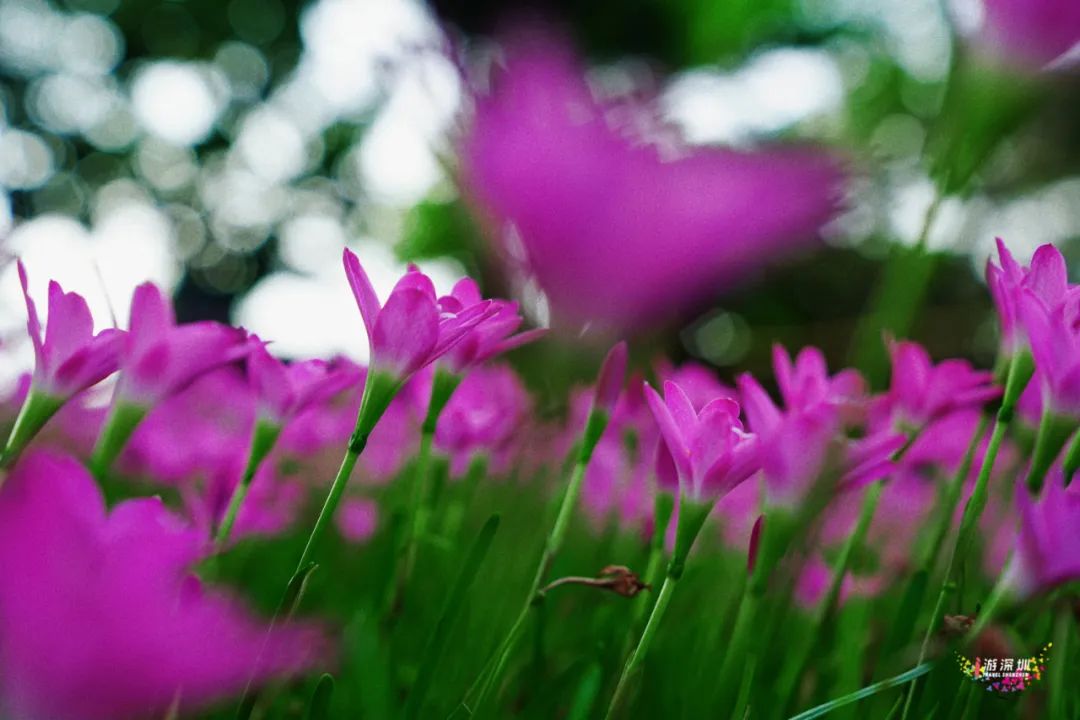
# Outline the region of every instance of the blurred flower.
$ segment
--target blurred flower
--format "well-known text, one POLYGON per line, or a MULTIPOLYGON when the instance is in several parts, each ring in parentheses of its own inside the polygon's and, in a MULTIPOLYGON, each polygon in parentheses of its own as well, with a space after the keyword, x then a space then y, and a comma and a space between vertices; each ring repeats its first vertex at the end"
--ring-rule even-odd
POLYGON ((665 381, 663 399, 651 386, 645 385, 646 398, 677 471, 681 493, 693 502, 711 504, 745 480, 760 468, 761 461, 757 437, 744 431, 740 421, 738 403, 728 398, 716 398, 703 407, 700 412, 696 411, 684 391, 677 384, 665 381))
MULTIPOLYGON (((824 355, 817 347, 807 347, 802 349, 793 363, 785 348, 776 344, 773 349, 773 368, 786 413, 796 414, 806 411, 819 411, 825 408, 835 411, 837 420, 851 425, 859 420, 866 400, 866 383, 855 369, 845 369, 833 376, 829 375, 824 355)), ((766 431, 778 422, 782 411, 772 400, 764 389, 750 373, 744 373, 737 380, 739 394, 751 428, 755 433, 766 431)))
POLYGON ((343 501, 335 519, 338 528, 342 536, 348 541, 354 543, 363 543, 372 537, 377 529, 378 521, 378 508, 376 503, 368 499, 362 498, 348 498, 343 501))
POLYGON ((1001 389, 992 385, 992 372, 975 370, 966 360, 950 359, 935 365, 926 350, 919 343, 908 341, 889 341, 889 348, 892 364, 892 377, 889 391, 877 400, 872 411, 876 422, 890 423, 895 427, 910 430, 924 428, 927 424, 949 412, 972 407, 979 407, 1001 394, 1001 389))
POLYGON ((306 671, 325 652, 327 642, 315 628, 286 623, 270 630, 227 596, 204 588, 189 570, 206 549, 200 535, 174 517, 157 499, 126 500, 107 512, 100 490, 81 465, 65 457, 38 451, 17 463, 0 495, 0 563, 5 571, 0 579, 0 714, 11 719, 108 720, 165 715, 175 701, 181 714, 243 690, 253 671, 256 682, 306 671))
POLYGON ((439 416, 434 439, 435 448, 450 456, 451 477, 462 477, 475 455, 483 455, 489 459, 493 470, 500 472, 508 468, 510 459, 527 419, 530 406, 528 394, 515 373, 507 366, 476 367, 462 381, 439 416))
POLYGON ((1080 41, 1080 5, 1073 0, 983 0, 985 19, 979 41, 982 46, 995 55, 1012 64, 1034 68, 1044 66, 1066 53, 1080 41))
POLYGON ((1065 488, 1063 475, 1059 466, 1050 471, 1050 477, 1040 498, 1032 499, 1022 485, 1018 483, 1017 502, 1020 515, 1020 527, 1014 547, 1014 553, 1008 567, 1004 581, 1014 594, 1022 598, 1051 589, 1066 582, 1080 579, 1080 494, 1076 485, 1065 488))
POLYGON ((664 321, 783 255, 812 244, 817 230, 837 209, 843 176, 834 157, 809 149, 781 149, 752 153, 680 145, 663 146, 637 127, 656 113, 649 105, 629 109, 630 122, 617 123, 612 108, 593 97, 578 61, 564 44, 541 32, 516 36, 506 45, 507 57, 491 78, 491 92, 474 94, 474 113, 460 147, 465 188, 503 242, 507 258, 544 290, 557 322, 583 324, 594 322, 612 331, 664 321))
POLYGON ((144 408, 149 408, 192 382, 195 378, 211 369, 241 358, 254 347, 243 330, 208 321, 177 325, 172 305, 159 288, 149 282, 136 288, 132 299, 130 325, 120 381, 117 390, 117 402, 144 408))
POLYGON ((92 316, 85 300, 78 293, 65 293, 57 282, 50 281, 48 291, 48 315, 44 335, 35 305, 29 294, 26 270, 21 261, 17 265, 28 315, 27 329, 34 348, 35 362, 31 391, 37 391, 61 401, 97 383, 118 369, 124 333, 114 329, 106 329, 94 335, 92 316))
POLYGON ((1076 324, 1080 318, 1080 307, 1076 302, 1060 303, 1052 307, 1042 300, 1033 290, 1025 288, 1018 295, 1018 316, 1028 338, 1042 390, 1042 402, 1044 411, 1054 415, 1080 419, 1080 333, 1076 324))
POLYGON ((253 335, 255 342, 247 361, 248 376, 259 400, 259 414, 261 418, 279 427, 307 407, 327 400, 345 388, 354 379, 343 364, 316 359, 291 363, 286 363, 270 355, 265 346, 253 335))
POLYGON ((1030 268, 1025 268, 1018 263, 1000 238, 996 238, 1000 266, 988 259, 986 272, 987 284, 996 307, 1000 326, 1002 357, 1010 358, 1028 344, 1018 317, 1019 296, 1025 288, 1036 294, 1048 307, 1053 308, 1064 302, 1069 294, 1066 265, 1061 253, 1051 244, 1040 246, 1033 255, 1030 268))

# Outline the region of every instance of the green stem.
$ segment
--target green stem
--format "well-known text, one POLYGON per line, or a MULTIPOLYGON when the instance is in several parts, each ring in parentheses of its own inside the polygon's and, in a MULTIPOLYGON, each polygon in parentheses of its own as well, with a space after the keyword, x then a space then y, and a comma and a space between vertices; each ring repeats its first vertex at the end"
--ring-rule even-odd
POLYGON ((1067 698, 1068 692, 1076 686, 1066 683, 1066 669, 1069 656, 1069 640, 1071 636, 1071 626, 1074 622, 1072 611, 1066 604, 1058 609, 1054 629, 1054 646, 1057 656, 1050 670, 1049 689, 1050 720, 1067 720, 1068 716, 1067 698))
POLYGON ((431 458, 433 438, 434 433, 425 428, 421 435, 408 513, 409 523, 406 545, 403 555, 404 563, 400 585, 406 585, 411 576, 415 565, 418 546, 426 525, 425 512, 429 502, 431 479, 431 458))
POLYGON ((243 474, 233 491, 226 513, 215 535, 215 552, 220 552, 228 540, 244 500, 259 466, 272 449, 280 432, 280 426, 259 419, 254 426, 248 457, 243 474))
POLYGON ((469 551, 449 594, 445 605, 422 655, 424 659, 418 672, 416 681, 410 693, 405 711, 406 720, 413 720, 418 717, 424 705, 428 690, 446 646, 452 625, 459 614, 469 589, 473 583, 490 548, 499 524, 499 515, 492 515, 484 525, 469 551))
POLYGON ((1077 423, 1073 420, 1061 416, 1048 411, 1044 411, 1041 418, 1039 428, 1026 482, 1029 492, 1036 497, 1041 491, 1045 477, 1047 473, 1071 434, 1076 429, 1077 423))
MULTIPOLYGON (((1012 408, 1002 407, 999 411, 974 489, 964 509, 955 545, 947 565, 944 578, 935 603, 919 652, 918 663, 922 663, 928 654, 933 635, 944 609, 953 573, 966 559, 976 533, 977 525, 988 499, 988 485, 1000 447, 1012 415, 1012 408)), ((917 682, 909 687, 901 720, 908 720, 916 690, 917 682)))
POLYGON ((141 406, 125 402, 118 398, 111 407, 103 429, 97 440, 90 459, 90 466, 93 473, 98 479, 104 478, 135 430, 147 413, 147 409, 141 406))
POLYGON ((912 669, 891 678, 874 683, 859 690, 827 702, 793 716, 790 720, 814 720, 842 707, 846 706, 889 689, 904 685, 917 679, 931 671, 936 665, 937 660, 931 662, 923 663, 912 669))
POLYGON ((522 608, 506 636, 496 651, 494 664, 490 672, 482 682, 473 712, 480 712, 502 674, 522 633, 531 610, 540 597, 540 590, 544 585, 552 564, 562 546, 569 523, 575 509, 588 460, 585 456, 576 463, 562 500, 556 520, 547 540, 533 580, 522 608))
POLYGON ((31 389, 24 401, 0 456, 0 468, 6 468, 13 464, 19 455, 63 404, 63 399, 31 389))
POLYGON ((861 546, 875 514, 883 489, 883 481, 876 481, 867 488, 856 525, 853 531, 848 537, 841 549, 828 590, 816 608, 812 622, 809 638, 799 638, 793 668, 782 676, 777 697, 781 700, 780 708, 786 707, 795 691, 796 684, 818 640, 818 634, 837 604, 854 548, 861 546))
POLYGON ((624 668, 617 685, 605 716, 607 720, 614 718, 617 710, 624 698, 629 687, 629 681, 640 667, 659 625, 665 614, 678 579, 669 572, 666 576, 655 604, 640 638, 624 668))
POLYGON ((989 424, 989 416, 984 412, 971 439, 958 469, 947 484, 944 500, 931 535, 931 543, 921 566, 929 575, 936 564, 962 494, 964 484, 971 470, 976 452, 989 424))

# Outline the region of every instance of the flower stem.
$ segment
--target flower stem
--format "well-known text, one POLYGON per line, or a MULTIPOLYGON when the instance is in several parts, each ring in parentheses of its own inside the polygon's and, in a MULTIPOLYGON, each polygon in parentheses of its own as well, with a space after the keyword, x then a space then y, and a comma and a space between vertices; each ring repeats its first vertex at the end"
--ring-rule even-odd
POLYGON ((936 661, 922 663, 912 669, 893 677, 874 683, 859 690, 827 702, 793 716, 788 720, 813 720, 840 708, 892 688, 904 685, 915 680, 931 671, 936 665, 936 661))
MULTIPOLYGON (((993 428, 989 444, 971 496, 965 506, 955 544, 947 565, 943 581, 927 626, 918 657, 919 665, 925 660, 935 630, 943 612, 951 581, 955 569, 961 566, 969 551, 973 540, 978 521, 987 503, 989 480, 1012 413, 1012 408, 1003 405, 999 412, 993 428)), ((918 684, 913 682, 908 691, 901 720, 907 720, 918 684)))
POLYGON ((12 465, 22 451, 44 426, 51 417, 59 410, 63 403, 62 399, 31 389, 23 403, 2 452, 0 452, 0 469, 12 465))
POLYGON ((93 449, 90 461, 91 471, 99 480, 105 476, 135 430, 147 413, 147 408, 117 399, 110 410, 104 426, 93 449))
POLYGON ((1054 645, 1057 655, 1050 671, 1049 696, 1049 714, 1050 720, 1064 720, 1068 719, 1067 697, 1070 690, 1076 687, 1066 682, 1066 669, 1069 656, 1069 640, 1072 633, 1072 626, 1074 622, 1071 608, 1063 604, 1057 611, 1054 628, 1054 645))
POLYGON ((540 591, 545 583, 550 568, 562 545, 571 517, 576 506, 588 459, 583 452, 575 466, 563 497, 556 520, 547 540, 533 580, 523 605, 515 621, 494 655, 494 662, 490 671, 480 684, 480 690, 473 710, 474 714, 481 710, 501 675, 522 633, 531 610, 542 598, 540 591))
POLYGON ((796 650, 797 655, 792 670, 781 676, 778 696, 781 709, 787 705, 795 691, 795 686, 818 639, 818 632, 824 625, 827 618, 837 604, 854 548, 861 546, 875 514, 883 489, 883 481, 876 481, 867 488, 856 525, 842 547, 827 591, 814 612, 809 638, 800 638, 796 650))
POLYGON ((624 668, 617 685, 605 716, 606 720, 613 718, 628 689, 630 680, 640 667, 659 625, 666 611, 678 579, 670 571, 666 576, 655 604, 640 638, 629 658, 624 668))
POLYGON ((243 474, 234 489, 224 517, 215 534, 215 552, 220 552, 228 540, 244 500, 259 466, 272 449, 280 432, 280 426, 260 420, 254 426, 248 457, 243 474))

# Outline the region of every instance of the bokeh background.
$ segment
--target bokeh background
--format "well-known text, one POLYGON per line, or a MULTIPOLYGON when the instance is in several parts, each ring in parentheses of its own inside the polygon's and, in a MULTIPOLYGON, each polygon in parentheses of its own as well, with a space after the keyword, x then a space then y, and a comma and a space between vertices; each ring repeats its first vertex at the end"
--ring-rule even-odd
MULTIPOLYGON (((341 245, 356 247, 382 293, 407 261, 419 262, 444 290, 465 271, 479 276, 489 290, 507 290, 475 212, 463 197, 455 149, 468 118, 467 64, 496 49, 500 30, 518 17, 541 18, 561 29, 589 64, 589 85, 602 94, 648 93, 664 121, 690 144, 750 148, 775 140, 812 142, 838 148, 852 163, 845 211, 826 227, 817 250, 771 266, 748 282, 719 284, 712 298, 657 330, 653 342, 673 357, 697 357, 725 371, 765 368, 771 343, 819 344, 836 363, 858 356, 857 345, 889 325, 924 340, 936 356, 959 355, 990 363, 995 341, 981 270, 997 234, 1022 256, 1044 241, 1060 243, 1069 257, 1080 231, 1080 91, 1068 69, 1041 73, 1032 90, 1015 74, 996 76, 989 91, 960 98, 961 114, 945 98, 946 79, 984 20, 982 2, 922 0, 688 0, 531 4, 403 0, 66 0, 0 0, 0 250, 24 258, 39 298, 49 277, 87 296, 99 323, 123 322, 131 289, 148 277, 173 290, 181 319, 227 319, 275 340, 277 353, 297 358, 344 352, 363 360, 366 344, 340 268, 341 245), (934 136, 993 106, 1001 97, 1014 103, 1010 120, 987 142, 986 159, 969 180, 937 184, 947 190, 927 241, 933 260, 907 268, 903 248, 914 243, 935 196, 934 136), (901 286, 926 284, 926 304, 911 317, 865 319, 886 268, 892 266, 901 286)), ((7 360, 0 365, 0 385, 29 364, 29 345, 21 340, 24 311, 12 265, 0 273, 0 335, 7 360)), ((585 332, 545 345, 547 356, 533 356, 535 386, 544 389, 543 365, 556 359, 572 367, 585 332)), ((532 322, 546 324, 543 297, 522 296, 532 322)))

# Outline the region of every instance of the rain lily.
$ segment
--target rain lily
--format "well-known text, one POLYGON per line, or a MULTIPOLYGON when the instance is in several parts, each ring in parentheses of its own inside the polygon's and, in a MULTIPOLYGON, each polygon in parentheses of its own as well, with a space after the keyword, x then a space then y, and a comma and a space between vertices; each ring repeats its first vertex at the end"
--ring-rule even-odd
POLYGON ((877 419, 888 418, 895 427, 909 431, 918 430, 949 412, 972 407, 980 407, 1001 394, 1001 389, 992 385, 992 372, 975 370, 968 361, 957 359, 946 360, 935 365, 926 350, 918 343, 907 341, 890 341, 889 348, 892 364, 892 376, 889 392, 875 404, 872 413, 877 419))
POLYGON ((151 283, 145 283, 136 288, 132 298, 129 329, 122 358, 120 377, 109 416, 94 451, 92 465, 99 476, 109 468, 147 412, 154 406, 184 388, 201 375, 212 369, 241 358, 253 348, 244 331, 214 322, 200 322, 177 325, 172 305, 159 288, 151 283))
POLYGON ((156 499, 127 500, 107 512, 100 490, 80 464, 64 456, 38 451, 17 462, 0 496, 0 562, 5 570, 0 581, 0 715, 10 719, 107 720, 164 716, 175 706, 182 715, 243 690, 249 678, 262 682, 308 670, 326 651, 326 642, 315 628, 285 622, 270 630, 227 595, 202 586, 189 569, 206 551, 201 535, 175 517, 156 499))
POLYGON ((1021 489, 1017 494, 1020 522, 1012 557, 1003 580, 1007 588, 1020 600, 1051 589, 1064 583, 1080 579, 1080 493, 1075 485, 1065 489, 1062 473, 1056 469, 1049 473, 1050 479, 1041 498, 1034 499, 1021 489))
POLYGON ((1039 247, 1032 257, 1030 268, 1025 268, 1018 263, 1000 238, 995 238, 1000 266, 988 258, 986 272, 987 284, 997 310, 1000 328, 1000 355, 1008 359, 1027 347, 1028 341, 1019 317, 1020 294, 1029 289, 1049 308, 1055 308, 1064 302, 1069 294, 1066 265, 1063 257, 1054 245, 1047 244, 1039 247))
POLYGON ((985 18, 978 42, 983 49, 1011 64, 1034 69, 1044 66, 1065 54, 1080 41, 1080 7, 1072 0, 983 0, 985 18))
MULTIPOLYGON (((537 282, 549 301, 555 323, 572 327, 592 323, 614 331, 665 321, 781 257, 813 245, 819 228, 837 210, 843 175, 835 159, 812 149, 777 149, 753 152, 687 146, 677 142, 664 145, 633 122, 617 122, 615 108, 593 97, 579 62, 565 45, 548 34, 524 32, 507 42, 505 60, 493 72, 488 91, 474 92, 474 110, 461 146, 464 187, 522 283, 537 282)), ((630 108, 635 119, 656 117, 653 106, 630 108)))
MULTIPOLYGON (((523 321, 516 302, 494 300, 489 302, 491 306, 490 314, 469 330, 459 342, 448 350, 438 363, 459 377, 467 370, 503 353, 521 346, 542 336, 545 331, 541 328, 515 334, 523 321)), ((449 295, 440 297, 438 301, 439 309, 444 313, 457 314, 465 312, 469 308, 483 307, 485 302, 475 281, 467 277, 457 282, 449 295)))
POLYGON ((34 348, 35 366, 29 391, 0 459, 1 464, 9 464, 56 411, 73 395, 96 384, 118 369, 125 333, 112 329, 107 329, 95 334, 93 330, 93 320, 86 302, 79 294, 65 292, 56 281, 50 282, 48 292, 48 319, 43 332, 35 304, 29 295, 26 269, 20 260, 17 267, 27 310, 27 329, 34 348))
POLYGON ((494 468, 506 469, 510 454, 523 429, 530 406, 529 396, 515 373, 506 366, 478 367, 466 376, 449 401, 439 418, 435 434, 435 448, 447 454, 451 461, 451 477, 461 477, 475 456, 480 455, 496 460, 494 468))
POLYGON ((343 362, 312 360, 286 363, 272 356, 264 345, 258 342, 258 338, 253 336, 255 342, 247 359, 248 376, 259 400, 259 417, 265 421, 280 427, 308 407, 327 400, 348 386, 354 379, 343 362))
POLYGON ((743 430, 738 403, 728 398, 716 398, 703 407, 700 412, 696 411, 686 394, 677 384, 669 381, 664 383, 664 398, 648 384, 645 389, 646 397, 677 471, 681 494, 691 502, 712 504, 759 469, 761 461, 757 438, 743 430))

